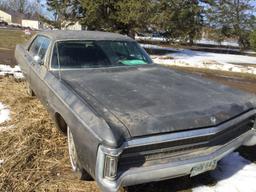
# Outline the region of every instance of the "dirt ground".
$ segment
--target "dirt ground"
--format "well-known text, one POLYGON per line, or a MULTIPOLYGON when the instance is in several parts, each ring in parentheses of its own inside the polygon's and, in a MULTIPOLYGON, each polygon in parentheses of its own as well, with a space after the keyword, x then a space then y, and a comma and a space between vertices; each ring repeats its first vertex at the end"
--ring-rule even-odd
POLYGON ((32 36, 27 35, 26 36, 22 30, 18 30, 12 29, 13 30, 7 29, 0 29, 0 64, 10 65, 11 66, 15 66, 16 64, 16 62, 14 58, 14 52, 16 44, 23 43, 28 40, 32 36))
POLYGON ((170 66, 175 70, 190 73, 196 74, 211 80, 216 81, 222 84, 236 88, 247 92, 256 94, 256 75, 247 74, 243 73, 238 73, 222 71, 217 71, 206 69, 192 68, 186 67, 182 67, 170 66))
MULTIPOLYGON (((69 163, 67 148, 66 137, 59 133, 44 107, 40 103, 35 97, 29 97, 26 92, 25 82, 17 82, 12 78, 0 78, 0 101, 7 105, 11 110, 11 118, 13 119, 0 127, 6 127, 5 131, 0 133, 0 159, 4 159, 4 163, 0 170, 0 191, 23 191, 76 192, 100 191, 95 182, 80 181, 76 175, 71 170, 69 163)), ((214 185, 216 181, 207 173, 198 176, 193 178, 185 177, 163 181, 129 187, 128 191, 141 192, 155 192, 159 191, 163 192, 180 191, 190 192, 192 188, 201 184, 208 185, 214 185)), ((252 79, 240 78, 235 77, 229 78, 219 75, 209 74, 194 70, 189 72, 195 73, 219 82, 247 91, 256 93, 256 80, 252 79)), ((244 157, 256 163, 256 148, 242 148, 238 150, 244 157)), ((189 69, 178 69, 183 71, 189 69)))
POLYGON ((0 64, 4 64, 9 65, 13 67, 16 65, 16 62, 14 58, 14 50, 6 49, 1 49, 0 47, 0 64))

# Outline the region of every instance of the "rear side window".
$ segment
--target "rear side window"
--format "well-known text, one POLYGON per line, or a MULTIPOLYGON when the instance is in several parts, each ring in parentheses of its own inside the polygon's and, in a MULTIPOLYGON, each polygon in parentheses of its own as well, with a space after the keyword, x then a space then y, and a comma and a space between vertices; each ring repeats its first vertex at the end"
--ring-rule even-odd
POLYGON ((29 53, 33 56, 31 57, 38 56, 39 56, 42 61, 44 58, 50 43, 50 40, 47 38, 43 36, 38 36, 33 42, 29 49, 29 53))

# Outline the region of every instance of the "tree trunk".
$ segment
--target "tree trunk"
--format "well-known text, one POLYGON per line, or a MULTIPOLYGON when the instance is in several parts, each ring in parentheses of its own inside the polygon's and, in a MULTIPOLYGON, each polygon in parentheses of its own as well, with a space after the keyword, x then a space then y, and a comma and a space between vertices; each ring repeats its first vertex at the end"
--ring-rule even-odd
POLYGON ((135 35, 136 33, 133 29, 129 28, 131 29, 128 29, 128 34, 127 35, 132 38, 135 39, 135 35))
POLYGON ((194 43, 193 38, 194 40, 194 36, 190 34, 189 35, 189 45, 193 45, 194 43))

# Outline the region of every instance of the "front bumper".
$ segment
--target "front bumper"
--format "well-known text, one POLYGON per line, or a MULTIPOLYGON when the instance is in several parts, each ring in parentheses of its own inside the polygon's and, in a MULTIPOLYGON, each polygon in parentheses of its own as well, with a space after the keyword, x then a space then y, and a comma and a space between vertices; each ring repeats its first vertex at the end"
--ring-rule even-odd
MULTIPOLYGON (((104 172, 103 174, 104 166, 105 153, 115 156, 121 155, 122 149, 114 150, 109 149, 102 146, 99 147, 98 152, 96 170, 96 180, 102 191, 107 192, 116 192, 122 186, 127 186, 156 181, 164 180, 168 179, 182 176, 187 175, 192 175, 192 170, 197 167, 199 167, 203 164, 210 164, 213 162, 217 162, 225 156, 238 148, 243 145, 256 145, 256 130, 255 132, 256 124, 252 129, 242 134, 238 137, 230 141, 224 145, 216 146, 216 150, 206 155, 196 156, 191 157, 193 158, 184 158, 166 163, 159 164, 148 166, 135 167, 127 170, 120 175, 119 175, 117 179, 112 181, 104 178, 104 172)), ((244 115, 245 118, 248 115, 244 115)), ((237 121, 240 119, 236 119, 237 121)), ((232 123, 236 123, 235 121, 232 123)))

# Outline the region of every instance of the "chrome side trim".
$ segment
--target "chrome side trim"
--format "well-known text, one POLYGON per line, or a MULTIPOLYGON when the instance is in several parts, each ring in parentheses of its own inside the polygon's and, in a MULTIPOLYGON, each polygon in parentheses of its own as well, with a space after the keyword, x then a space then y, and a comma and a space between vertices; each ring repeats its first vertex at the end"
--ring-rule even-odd
POLYGON ((255 146, 256 144, 256 118, 254 124, 252 131, 253 130, 255 132, 254 136, 243 144, 246 146, 255 146))

